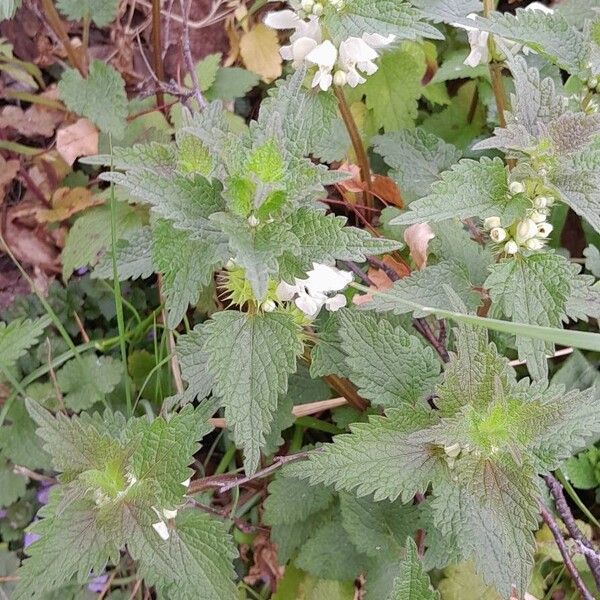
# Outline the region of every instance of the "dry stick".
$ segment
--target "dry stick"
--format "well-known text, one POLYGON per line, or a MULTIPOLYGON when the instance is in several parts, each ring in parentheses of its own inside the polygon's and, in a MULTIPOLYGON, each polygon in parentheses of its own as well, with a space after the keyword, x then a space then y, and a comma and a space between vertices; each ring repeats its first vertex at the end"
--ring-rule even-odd
POLYGON ((564 562, 565 566, 582 598, 585 600, 594 600, 593 596, 586 587, 572 560, 559 528, 551 513, 546 507, 541 500, 538 500, 539 509, 543 520, 552 532, 554 538, 564 562))
POLYGON ((184 7, 184 0, 179 1, 182 13, 183 19, 182 48, 188 71, 192 81, 194 96, 201 110, 205 109, 208 105, 208 104, 201 91, 200 85, 195 68, 190 46, 189 29, 188 19, 191 6, 191 0, 186 1, 188 6, 184 7))
POLYGON ((83 77, 87 77, 87 68, 82 58, 72 45, 52 0, 41 0, 45 15, 49 25, 63 45, 67 54, 69 61, 80 73, 83 77))
POLYGON ((368 208, 373 208, 374 204, 372 191, 372 187, 370 167, 368 157, 355 121, 344 95, 342 88, 334 85, 333 90, 338 101, 338 105, 343 120, 351 140, 359 167, 360 166, 361 178, 365 187, 363 194, 363 203, 368 208))
MULTIPOLYGON (((153 52, 154 72, 159 82, 163 82, 165 78, 164 66, 162 56, 161 25, 161 11, 160 0, 152 0, 152 40, 153 52)), ((164 93, 159 87, 156 92, 156 102, 158 106, 164 106, 164 93)), ((167 111, 163 108, 163 112, 166 116, 167 111)))
MULTIPOLYGON (((506 127, 505 111, 506 109, 506 97, 502 79, 502 71, 503 67, 502 63, 495 62, 493 58, 495 51, 495 44, 492 34, 488 39, 488 47, 491 58, 489 65, 490 75, 498 112, 499 123, 502 128, 506 127)), ((488 17, 489 13, 494 10, 494 0, 484 0, 484 16, 488 17)))
POLYGON ((571 511, 564 494, 562 486, 559 481, 550 474, 543 476, 547 486, 554 500, 556 509, 566 527, 569 534, 578 544, 579 549, 585 557, 596 583, 596 587, 600 590, 600 556, 595 549, 592 544, 583 534, 579 528, 571 511))
POLYGON ((129 600, 134 600, 142 584, 142 579, 137 579, 136 582, 132 592, 129 598, 129 600))

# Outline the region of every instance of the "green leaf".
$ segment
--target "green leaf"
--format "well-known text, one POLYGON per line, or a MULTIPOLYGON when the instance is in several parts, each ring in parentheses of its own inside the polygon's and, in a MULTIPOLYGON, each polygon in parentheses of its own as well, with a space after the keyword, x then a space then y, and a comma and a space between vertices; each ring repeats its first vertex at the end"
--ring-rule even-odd
POLYGON ((0 507, 8 507, 25 494, 27 483, 27 477, 13 472, 12 466, 0 458, 0 507))
POLYGON ((13 18, 16 12, 21 5, 22 0, 0 0, 0 21, 13 18))
POLYGON ((576 488, 581 489, 593 489, 597 487, 600 482, 600 450, 595 447, 593 447, 588 450, 576 456, 571 458, 565 463, 564 467, 567 477, 576 488))
MULTIPOLYGON (((95 262, 102 251, 109 247, 111 243, 110 216, 110 210, 108 206, 100 206, 87 211, 78 218, 70 229, 62 254, 63 278, 67 281, 76 269, 95 262)), ((141 226, 141 218, 139 214, 123 203, 119 202, 116 204, 117 220, 116 234, 118 238, 122 238, 132 230, 138 230, 141 226)), ((112 264, 110 268, 112 274, 112 264)))
POLYGON ((354 313, 350 311, 343 311, 340 315, 340 331, 343 349, 346 354, 346 362, 350 368, 350 380, 357 385, 360 395, 374 403, 393 407, 410 406, 422 402, 432 390, 440 371, 440 363, 431 347, 425 347, 421 340, 409 334, 400 326, 394 327, 390 322, 368 313, 354 313))
POLYGON ((455 146, 446 143, 435 135, 428 133, 422 129, 416 128, 387 133, 383 135, 375 137, 373 141, 375 151, 380 154, 391 168, 389 175, 395 180, 402 192, 403 199, 408 203, 427 195, 432 184, 439 180, 440 173, 447 170, 461 158, 461 153, 455 146))
POLYGON ((233 311, 216 313, 204 326, 205 341, 203 350, 207 357, 207 371, 214 379, 213 393, 217 395, 225 408, 225 416, 237 445, 244 449, 245 457, 245 470, 249 473, 255 472, 260 462, 260 450, 271 427, 277 407, 279 395, 286 392, 288 375, 296 370, 296 358, 303 350, 298 327, 289 313, 275 312, 252 315, 233 311))
MULTIPOLYGON (((491 273, 485 284, 493 303, 494 308, 516 322, 523 322, 548 327, 559 327, 566 318, 568 300, 573 288, 574 274, 567 260, 555 253, 545 252, 502 261, 491 267, 491 273)), ((518 336, 517 343, 520 359, 527 360, 530 373, 536 378, 545 378, 547 374, 547 363, 545 355, 553 352, 553 345, 518 336)))
POLYGON ((595 245, 589 245, 583 252, 586 259, 585 262, 585 268, 589 271, 596 277, 600 277, 600 250, 595 245))
POLYGON ((70 110, 89 119, 98 126, 101 131, 112 134, 117 138, 121 138, 125 130, 125 120, 127 116, 127 99, 124 82, 121 76, 113 67, 98 60, 93 60, 90 65, 88 75, 85 80, 76 69, 69 69, 65 71, 58 86, 59 96, 70 110))
POLYGON ((418 112, 418 100, 423 92, 422 80, 426 70, 425 54, 421 46, 414 44, 407 44, 401 49, 386 53, 380 58, 377 72, 369 76, 366 82, 358 88, 366 97, 366 105, 373 112, 377 129, 382 127, 387 131, 392 131, 413 126, 418 112))
POLYGON ((13 366, 19 358, 26 354, 27 350, 38 343, 39 338, 42 336, 44 330, 48 325, 50 320, 47 316, 36 320, 26 319, 16 319, 7 324, 0 321, 0 366, 5 369, 13 366))
POLYGON ((407 224, 427 222, 437 222, 451 218, 459 218, 499 216, 503 224, 509 225, 517 218, 525 215, 527 199, 523 194, 510 195, 508 188, 509 183, 505 166, 502 160, 498 158, 492 160, 484 157, 478 161, 467 159, 462 160, 447 171, 441 174, 441 181, 433 183, 431 193, 423 198, 411 203, 408 212, 392 220, 390 224, 407 224))
POLYGON ((340 494, 342 524, 350 539, 359 551, 379 560, 388 560, 394 557, 400 558, 403 554, 406 537, 414 534, 418 528, 417 509, 414 505, 404 505, 400 501, 390 502, 386 500, 379 502, 375 502, 370 498, 356 498, 348 494, 340 494))
POLYGON ((588 361, 584 354, 575 349, 572 354, 562 363, 552 378, 553 385, 564 386, 567 390, 574 389, 584 390, 596 385, 600 384, 600 373, 595 365, 588 361))
MULTIPOLYGON (((222 53, 214 53, 206 56, 199 62, 197 63, 195 68, 201 91, 205 92, 213 85, 222 57, 222 53)), ((184 83, 189 86, 191 83, 191 78, 189 74, 184 83)))
POLYGON ((244 97, 249 91, 259 83, 259 76, 245 69, 238 67, 219 67, 217 71, 213 82, 205 95, 208 101, 218 100, 229 101, 244 97))
POLYGON ((113 21, 117 17, 118 0, 57 0, 57 7, 63 15, 70 20, 77 21, 88 19, 92 20, 99 28, 104 27, 113 21))
POLYGON ((444 571, 444 577, 437 586, 442 596, 443 600, 502 600, 502 597, 490 587, 485 584, 475 571, 472 562, 463 562, 459 564, 448 566, 444 571))
POLYGON ((195 305, 198 301, 202 287, 207 286, 211 280, 214 272, 225 260, 225 256, 221 251, 221 247, 215 245, 209 240, 200 240, 192 238, 188 231, 179 230, 174 228, 171 222, 161 219, 154 222, 152 228, 152 252, 156 270, 162 274, 163 292, 165 296, 167 311, 167 326, 173 330, 182 320, 187 310, 189 305, 195 305))
POLYGON ((318 337, 311 351, 311 356, 310 373, 312 377, 321 377, 329 375, 336 375, 347 378, 349 377, 350 371, 345 361, 345 355, 339 333, 339 312, 337 313, 330 313, 326 322, 318 329, 318 337))
POLYGON ((340 11, 331 5, 326 5, 323 24, 335 41, 339 42, 352 36, 360 36, 366 32, 374 31, 383 35, 392 34, 399 39, 415 40, 419 37, 426 37, 436 39, 443 39, 442 34, 435 28, 429 24, 422 21, 423 13, 404 1, 381 0, 375 4, 367 0, 348 0, 340 11))
POLYGON ((317 528, 314 533, 302 547, 295 561, 296 566, 318 577, 330 579, 344 580, 353 579, 358 575, 364 563, 365 558, 355 549, 340 521, 336 520, 317 528))
MULTIPOLYGON (((152 260, 152 232, 150 227, 139 227, 141 228, 127 230, 121 238, 117 241, 116 250, 117 274, 120 281, 150 278, 154 271, 152 260)), ((92 277, 99 279, 113 279, 112 251, 109 249, 102 257, 92 272, 92 277)))
POLYGON ((439 592, 433 590, 428 576, 418 556, 416 544, 409 536, 406 540, 406 558, 401 562, 399 575, 394 579, 392 591, 387 600, 439 600, 440 596, 439 592))
POLYGON ((357 497, 373 494, 375 502, 385 499, 394 500, 399 497, 406 503, 417 493, 425 491, 432 479, 436 477, 439 466, 438 458, 432 454, 429 446, 420 439, 418 430, 435 421, 435 416, 422 407, 409 411, 394 409, 388 409, 388 417, 371 417, 368 423, 356 423, 350 426, 352 433, 334 436, 333 443, 325 446, 317 453, 311 453, 308 461, 289 466, 287 473, 310 480, 311 484, 322 483, 326 485, 334 485, 337 490, 355 491, 357 497))
POLYGON ((572 74, 586 73, 588 60, 588 45, 583 34, 574 27, 570 25, 560 13, 548 14, 538 10, 530 11, 518 8, 515 14, 492 12, 488 19, 478 18, 475 26, 480 29, 494 33, 504 38, 522 43, 541 54, 561 68, 572 74))
POLYGON ((203 347, 205 343, 205 333, 202 325, 197 325, 194 329, 187 334, 182 335, 178 337, 176 349, 181 368, 182 377, 188 383, 188 387, 185 391, 183 396, 182 403, 191 402, 197 398, 202 399, 208 397, 212 389, 214 381, 212 377, 207 370, 208 355, 204 352, 203 347))
POLYGON ((482 4, 480 0, 411 0, 411 3, 422 11, 425 16, 435 22, 441 22, 451 24, 464 21, 467 16, 472 13, 478 13, 482 11, 482 4))
POLYGON ((75 412, 89 409, 95 404, 105 400, 105 396, 114 390, 121 380, 123 375, 122 364, 107 356, 97 356, 94 352, 83 356, 80 361, 75 359, 68 362, 56 373, 57 382, 64 397, 65 405, 75 412))
POLYGON ((277 592, 273 595, 272 600, 322 600, 326 598, 328 600, 352 600, 355 594, 354 583, 351 581, 339 581, 315 578, 297 569, 292 565, 286 566, 284 577, 278 584, 277 592))

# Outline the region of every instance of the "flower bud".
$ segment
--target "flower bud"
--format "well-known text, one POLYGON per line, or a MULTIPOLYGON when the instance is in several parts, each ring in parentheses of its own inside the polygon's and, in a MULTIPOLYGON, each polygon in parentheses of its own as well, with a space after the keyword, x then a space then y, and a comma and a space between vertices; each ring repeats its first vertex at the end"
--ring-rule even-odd
POLYGON ((517 243, 522 243, 531 238, 535 237, 537 233, 537 224, 531 219, 524 219, 517 224, 516 233, 515 238, 517 243))
POLYGON ((484 220, 484 227, 486 230, 490 230, 494 228, 497 228, 501 226, 501 221, 499 217, 489 217, 484 220))
POLYGON ((261 304, 261 309, 265 312, 272 312, 276 309, 276 305, 274 301, 272 300, 267 300, 261 304))
POLYGON ((538 237, 543 238, 547 238, 553 230, 553 226, 551 224, 547 223, 542 223, 538 225, 538 237))
POLYGON ((318 17, 322 15, 324 9, 322 4, 317 2, 318 3, 315 3, 312 9, 312 14, 318 17))
POLYGON ((347 78, 346 73, 342 70, 337 70, 334 75, 333 80, 334 85, 339 86, 343 86, 347 83, 347 78))
POLYGON ((490 232, 490 237, 494 242, 499 243, 505 240, 507 236, 507 233, 505 229, 500 227, 494 227, 490 232))
POLYGON ((546 214, 545 214, 541 212, 535 211, 531 213, 530 218, 537 224, 542 223, 547 220, 546 219, 546 214))
POLYGON ((258 218, 254 215, 250 215, 247 220, 249 225, 252 227, 256 227, 258 226, 260 222, 258 218))
POLYGON ((454 459, 458 457, 461 451, 461 448, 460 444, 456 443, 451 445, 447 446, 444 447, 444 451, 449 458, 454 459))
POLYGON ((512 255, 516 254, 519 250, 517 243, 513 240, 511 240, 506 243, 504 247, 504 252, 505 250, 506 254, 512 255))
POLYGON ((547 207, 548 205, 548 198, 544 196, 539 196, 534 199, 533 203, 536 209, 543 209, 547 207))
POLYGON ((236 264, 233 258, 230 258, 225 265, 225 269, 230 270, 234 269, 236 266, 236 264))
POLYGON ((526 241, 525 244, 526 247, 531 250, 539 250, 543 248, 545 243, 541 240, 537 238, 533 238, 526 241))
POLYGON ((511 194, 518 194, 522 193, 526 190, 525 189, 522 183, 517 181, 514 181, 509 184, 509 190, 511 194))
POLYGON ((302 0, 301 5, 302 9, 308 13, 312 11, 314 4, 314 0, 302 0))
POLYGON ((589 89, 594 89, 598 86, 599 82, 598 78, 594 76, 592 77, 590 77, 587 82, 587 85, 589 89))
POLYGON ((173 519, 177 517, 178 511, 177 509, 173 510, 163 509, 163 513, 165 518, 168 519, 173 519))

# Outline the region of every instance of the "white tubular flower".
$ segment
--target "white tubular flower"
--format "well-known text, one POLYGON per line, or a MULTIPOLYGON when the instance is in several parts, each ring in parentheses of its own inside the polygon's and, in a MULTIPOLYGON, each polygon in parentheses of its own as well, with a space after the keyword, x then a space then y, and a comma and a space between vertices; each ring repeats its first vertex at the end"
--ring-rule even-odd
POLYGON ((346 79, 349 86, 354 87, 365 82, 365 78, 360 75, 359 71, 371 76, 378 68, 374 61, 379 55, 375 49, 385 47, 394 41, 395 36, 391 35, 385 37, 378 34, 363 34, 362 38, 350 37, 340 44, 339 55, 339 64, 342 70, 346 72, 346 79))
POLYGON ((167 525, 164 521, 160 521, 152 524, 153 529, 157 532, 159 536, 163 541, 167 541, 170 537, 170 533, 167 525))
POLYGON ((307 272, 308 278, 306 281, 306 286, 310 293, 318 293, 337 292, 342 290, 352 282, 353 278, 352 273, 345 271, 323 264, 317 263, 313 263, 313 269, 307 272))
POLYGON ((525 219, 517 224, 515 239, 517 243, 521 244, 532 238, 536 236, 538 231, 537 224, 531 219, 525 219))
POLYGON ((553 230, 553 226, 551 224, 547 223, 542 223, 538 224, 538 232, 537 236, 540 238, 547 238, 553 230))
POLYGON ((501 226, 501 219, 498 217, 493 216, 495 217, 489 217, 484 220, 484 227, 486 230, 490 230, 501 226))
POLYGON ((549 206, 549 202, 547 197, 541 196, 534 198, 533 205, 534 203, 535 208, 539 209, 543 209, 549 206))
POLYGON ((541 212, 535 211, 530 214, 530 218, 537 224, 542 223, 546 221, 547 215, 541 212))
POLYGON ((297 307, 310 318, 315 318, 328 298, 323 294, 311 294, 306 291, 300 291, 294 301, 294 302, 297 307))
POLYGON ((267 300, 261 304, 261 309, 265 312, 272 312, 276 309, 276 305, 274 301, 272 300, 267 300))
POLYGON ((299 68, 303 63, 306 57, 321 41, 322 37, 320 25, 316 16, 312 16, 306 21, 302 20, 293 10, 284 10, 275 12, 268 13, 264 20, 265 25, 278 30, 295 29, 294 33, 290 36, 290 44, 286 46, 281 46, 280 53, 284 60, 291 60, 294 68, 299 68))
POLYGON ((337 294, 334 296, 326 300, 325 305, 327 309, 332 312, 335 312, 346 305, 346 297, 342 294, 337 294))
POLYGON ((362 40, 369 46, 374 49, 380 49, 390 45, 396 40, 396 36, 394 34, 390 34, 386 36, 383 36, 377 33, 364 33, 362 36, 362 40))
POLYGON ((514 181, 509 184, 509 190, 511 194, 518 194, 523 193, 525 188, 524 187, 522 183, 517 181, 514 181))
POLYGON ((318 70, 315 75, 312 82, 312 87, 319 86, 321 90, 325 91, 330 88, 333 80, 331 72, 337 58, 337 50, 330 40, 326 40, 318 45, 310 52, 306 55, 305 60, 310 63, 314 64, 318 66, 318 70))
POLYGON ((300 290, 300 286, 296 285, 291 285, 285 282, 286 281, 281 281, 278 285, 276 289, 276 294, 278 298, 282 301, 288 301, 293 300, 294 296, 298 294, 300 290))
POLYGON ((280 30, 295 29, 301 25, 302 21, 295 11, 287 9, 268 13, 264 19, 264 24, 271 28, 280 30))
POLYGON ((544 247, 544 243, 545 242, 540 239, 536 238, 533 238, 526 241, 525 244, 526 247, 531 250, 539 250, 543 248, 544 247))
POLYGON ((500 227, 494 227, 490 232, 490 237, 494 242, 499 243, 503 241, 507 238, 507 234, 506 230, 500 227))
POLYGON ((511 240, 506 243, 504 247, 504 252, 505 250, 506 254, 513 255, 519 252, 519 248, 517 244, 514 240, 511 240))
MULTIPOLYGON (((471 27, 463 24, 453 23, 453 26, 466 30, 471 51, 465 60, 464 64, 471 67, 475 67, 481 64, 488 64, 490 58, 488 46, 489 32, 481 31, 475 27, 471 27)), ((466 17, 471 20, 475 20, 478 16, 474 13, 471 13, 466 17)))
POLYGON ((339 86, 344 86, 347 82, 347 77, 345 71, 341 70, 337 70, 334 74, 333 81, 334 85, 339 86))

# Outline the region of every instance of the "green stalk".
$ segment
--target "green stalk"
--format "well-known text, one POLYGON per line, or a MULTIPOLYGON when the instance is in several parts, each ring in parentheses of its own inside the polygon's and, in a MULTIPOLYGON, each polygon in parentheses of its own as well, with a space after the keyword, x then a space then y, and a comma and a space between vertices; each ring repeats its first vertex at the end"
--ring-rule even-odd
POLYGON ((580 498, 571 484, 560 469, 555 471, 555 473, 557 478, 573 501, 581 511, 596 527, 600 528, 600 523, 589 510, 580 498))

